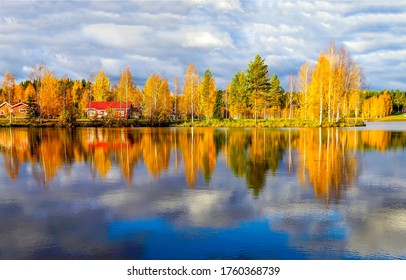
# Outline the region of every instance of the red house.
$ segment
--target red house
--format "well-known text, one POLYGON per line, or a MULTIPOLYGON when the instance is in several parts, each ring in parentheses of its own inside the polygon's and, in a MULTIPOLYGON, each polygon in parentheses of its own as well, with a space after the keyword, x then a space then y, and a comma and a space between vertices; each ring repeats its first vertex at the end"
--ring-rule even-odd
POLYGON ((11 107, 9 103, 7 102, 2 102, 4 103, 0 104, 0 117, 6 117, 8 116, 11 109, 11 107))
POLYGON ((13 103, 11 105, 7 102, 3 102, 0 106, 0 117, 9 117, 10 112, 10 110, 13 118, 26 118, 29 110, 29 105, 23 102, 13 103))
POLYGON ((19 102, 19 103, 13 105, 12 107, 13 113, 13 117, 18 118, 26 118, 28 114, 30 107, 29 109, 29 105, 23 102, 19 102))
POLYGON ((113 117, 118 118, 127 118, 127 116, 131 116, 134 111, 134 109, 132 105, 132 103, 128 102, 129 103, 123 102, 100 102, 92 101, 94 102, 89 102, 86 107, 86 111, 88 119, 89 118, 98 118, 107 117, 109 109, 111 109, 113 113, 113 117))

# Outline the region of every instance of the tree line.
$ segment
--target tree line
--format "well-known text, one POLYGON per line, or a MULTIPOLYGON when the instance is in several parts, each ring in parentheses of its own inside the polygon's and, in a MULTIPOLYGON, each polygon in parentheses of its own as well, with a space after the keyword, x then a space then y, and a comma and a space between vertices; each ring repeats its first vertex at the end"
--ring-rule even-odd
POLYGON ((0 103, 6 102, 13 103, 20 101, 26 102, 32 108, 29 114, 30 118, 54 118, 65 116, 85 117, 85 108, 88 103, 94 101, 120 101, 135 106, 142 117, 159 122, 175 118, 187 120, 221 118, 246 119, 295 118, 314 121, 321 125, 328 125, 342 121, 349 117, 375 118, 386 116, 394 112, 399 112, 406 108, 406 93, 402 91, 370 91, 364 89, 365 81, 363 70, 344 48, 337 49, 333 41, 327 50, 321 52, 316 63, 307 62, 301 66, 297 74, 290 74, 285 91, 276 73, 271 76, 268 67, 260 55, 256 55, 246 70, 237 72, 225 89, 217 90, 215 78, 208 67, 200 77, 194 64, 190 64, 187 68, 181 85, 178 77, 174 77, 171 91, 168 79, 157 74, 152 74, 146 81, 143 87, 135 84, 130 67, 123 68, 119 81, 112 82, 102 69, 94 78, 78 80, 73 80, 67 77, 59 78, 43 64, 33 67, 29 80, 16 84, 13 75, 9 72, 5 73, 0 93, 0 103))

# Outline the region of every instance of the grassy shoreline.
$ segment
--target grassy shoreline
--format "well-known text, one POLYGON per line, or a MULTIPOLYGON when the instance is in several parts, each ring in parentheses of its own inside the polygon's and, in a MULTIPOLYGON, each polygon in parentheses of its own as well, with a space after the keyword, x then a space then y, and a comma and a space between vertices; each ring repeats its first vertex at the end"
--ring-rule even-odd
MULTIPOLYGON (((251 119, 234 120, 230 119, 218 120, 198 120, 193 123, 193 126, 190 121, 182 123, 182 124, 178 126, 186 127, 192 127, 190 126, 199 127, 256 127, 279 128, 297 128, 306 127, 310 128, 319 127, 318 123, 314 121, 298 119, 285 119, 279 118, 277 119, 267 119, 265 120, 261 119, 256 121, 251 119)), ((349 121, 351 122, 344 122, 329 124, 325 124, 321 127, 345 127, 364 126, 366 125, 362 122, 349 121)))
POLYGON ((366 120, 369 122, 401 122, 406 121, 406 113, 399 112, 401 113, 396 113, 392 115, 386 117, 370 119, 366 120))
MULTIPOLYGON (((298 119, 285 119, 279 118, 277 119, 261 119, 256 121, 252 119, 245 119, 237 120, 227 119, 219 120, 215 119, 205 120, 195 120, 192 124, 191 120, 175 120, 164 122, 155 122, 143 119, 131 120, 99 120, 81 119, 76 121, 75 125, 70 127, 193 127, 256 127, 279 128, 284 128, 319 127, 318 123, 314 121, 298 119)), ((40 122, 37 120, 15 120, 10 124, 8 120, 2 119, 0 122, 0 127, 63 127, 58 119, 44 120, 40 122)), ((323 125, 322 127, 348 127, 365 126, 365 123, 361 121, 349 120, 343 122, 323 125)))

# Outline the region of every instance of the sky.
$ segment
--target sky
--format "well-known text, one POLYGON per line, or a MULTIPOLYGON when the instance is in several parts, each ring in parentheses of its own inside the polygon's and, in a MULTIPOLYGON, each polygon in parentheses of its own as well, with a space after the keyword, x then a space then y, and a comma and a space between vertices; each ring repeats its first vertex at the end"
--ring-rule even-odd
POLYGON ((288 74, 297 74, 301 65, 307 61, 315 62, 322 51, 327 49, 330 41, 334 40, 338 47, 345 46, 355 60, 365 71, 367 88, 375 90, 392 89, 406 90, 406 1, 284 1, 238 0, 223 1, 201 0, 179 1, 175 0, 163 1, 133 0, 118 1, 50 0, 0 0, 0 76, 1 82, 7 70, 13 74, 17 82, 28 79, 34 65, 43 63, 59 77, 66 76, 73 79, 91 79, 101 70, 105 71, 112 81, 117 81, 124 67, 130 66, 136 83, 142 87, 149 76, 154 73, 165 76, 171 84, 175 75, 182 80, 188 64, 193 63, 201 76, 208 66, 215 77, 218 89, 225 88, 236 72, 245 71, 257 53, 264 58, 271 74, 276 73, 281 80, 282 86, 286 88, 288 74))

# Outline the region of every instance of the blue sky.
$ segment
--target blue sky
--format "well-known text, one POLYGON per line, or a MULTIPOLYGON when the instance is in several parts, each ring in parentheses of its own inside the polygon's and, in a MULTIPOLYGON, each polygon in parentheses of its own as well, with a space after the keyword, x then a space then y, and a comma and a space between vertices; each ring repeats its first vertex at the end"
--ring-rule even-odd
POLYGON ((282 86, 286 87, 287 75, 298 72, 301 65, 307 61, 314 62, 321 51, 327 48, 330 40, 334 39, 338 46, 345 45, 355 59, 365 70, 368 87, 372 89, 406 89, 406 1, 244 1, 240 0, 222 1, 201 0, 179 1, 152 1, 142 0, 128 1, 0 0, 0 80, 8 70, 15 76, 17 81, 28 79, 33 66, 43 62, 60 77, 65 76, 75 79, 89 78, 103 68, 112 81, 117 80, 123 68, 130 65, 137 84, 142 86, 149 75, 157 73, 166 77, 171 82, 175 76, 182 78, 189 63, 194 63, 201 75, 208 66, 215 76, 219 88, 223 88, 229 83, 236 72, 244 70, 258 52, 265 60, 271 73, 275 73, 282 79, 282 86))

